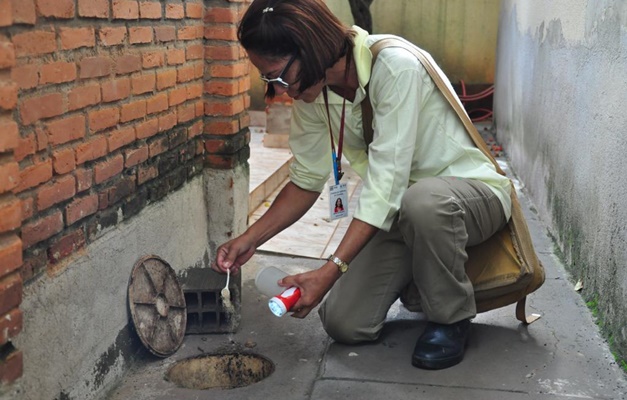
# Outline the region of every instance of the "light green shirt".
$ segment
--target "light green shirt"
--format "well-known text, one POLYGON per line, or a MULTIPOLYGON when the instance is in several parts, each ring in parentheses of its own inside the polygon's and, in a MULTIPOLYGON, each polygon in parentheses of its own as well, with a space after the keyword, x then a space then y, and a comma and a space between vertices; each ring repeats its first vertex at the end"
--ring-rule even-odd
MULTIPOLYGON (((511 212, 510 192, 511 186, 509 179, 497 173, 491 162, 472 142, 459 118, 415 56, 400 48, 387 48, 380 51, 373 69, 370 45, 389 35, 371 35, 356 26, 352 28, 357 32, 353 54, 360 86, 353 102, 347 100, 343 149, 343 155, 363 181, 363 186, 354 217, 386 231, 390 229, 398 214, 402 197, 407 188, 421 178, 443 176, 477 179, 487 184, 500 200, 507 218, 511 212), (374 138, 368 149, 363 137, 361 103, 366 93, 364 87, 368 84, 373 110, 373 122, 374 138)), ((323 97, 319 96, 314 103, 294 101, 289 142, 294 158, 290 171, 290 180, 302 189, 322 192, 332 170, 331 149, 327 115, 323 97)), ((334 139, 337 145, 343 99, 329 90, 329 107, 334 139)))

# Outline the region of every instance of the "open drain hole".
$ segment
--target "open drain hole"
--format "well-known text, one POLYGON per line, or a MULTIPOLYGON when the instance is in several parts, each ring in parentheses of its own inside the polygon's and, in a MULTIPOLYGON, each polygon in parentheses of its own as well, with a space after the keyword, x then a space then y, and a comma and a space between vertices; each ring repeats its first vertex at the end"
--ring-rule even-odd
POLYGON ((166 379, 180 387, 191 389, 202 390, 215 388, 230 389, 251 385, 264 379, 273 373, 275 368, 273 363, 264 357, 254 354, 230 353, 232 354, 223 354, 203 355, 182 360, 170 367, 166 374, 166 379))

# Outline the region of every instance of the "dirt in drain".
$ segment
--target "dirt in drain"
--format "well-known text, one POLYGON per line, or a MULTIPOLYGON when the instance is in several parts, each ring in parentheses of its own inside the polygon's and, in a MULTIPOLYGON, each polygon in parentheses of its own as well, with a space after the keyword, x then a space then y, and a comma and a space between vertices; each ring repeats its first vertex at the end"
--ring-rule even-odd
POLYGON ((180 387, 191 389, 202 390, 215 388, 230 389, 251 385, 264 379, 274 372, 274 364, 264 357, 254 354, 233 353, 235 354, 222 354, 204 355, 182 360, 173 365, 166 374, 166 379, 180 387))

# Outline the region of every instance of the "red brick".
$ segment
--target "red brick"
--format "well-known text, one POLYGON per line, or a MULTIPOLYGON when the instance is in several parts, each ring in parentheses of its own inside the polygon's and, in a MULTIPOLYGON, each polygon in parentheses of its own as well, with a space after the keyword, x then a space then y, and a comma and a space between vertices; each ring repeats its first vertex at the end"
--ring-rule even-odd
POLYGON ((117 59, 116 64, 116 74, 126 74, 134 72, 141 70, 141 55, 122 55, 117 59))
POLYGON ((133 120, 145 117, 146 115, 146 100, 141 100, 133 102, 123 105, 122 105, 121 109, 120 118, 120 122, 124 123, 133 120))
POLYGON ((125 152, 125 159, 126 157, 125 166, 127 168, 129 168, 139 164, 147 160, 149 156, 148 146, 145 145, 137 149, 130 149, 125 152))
POLYGON ((115 176, 120 174, 123 170, 124 166, 124 160, 123 155, 119 154, 107 160, 97 163, 94 167, 94 173, 95 183, 99 184, 115 176))
POLYGON ((239 93, 239 86, 237 81, 228 80, 224 81, 216 80, 210 80, 205 83, 204 88, 205 93, 212 95, 227 96, 233 96, 239 93))
POLYGON ((54 146, 83 138, 86 132, 85 119, 84 115, 76 115, 74 116, 68 117, 51 122, 45 125, 45 132, 50 143, 54 146))
POLYGON ((93 78, 107 76, 111 74, 112 70, 112 63, 110 57, 88 57, 82 59, 79 64, 80 70, 80 78, 83 79, 93 78))
POLYGON ((163 132, 172 128, 177 125, 177 116, 175 112, 173 112, 160 117, 159 118, 159 132, 163 132))
POLYGON ((240 52, 239 46, 233 44, 229 45, 214 45, 205 47, 205 55, 206 59, 211 60, 222 60, 220 61, 236 60, 239 58, 240 52))
POLYGON ((109 152, 112 152, 118 149, 135 141, 135 129, 136 128, 132 127, 113 130, 109 135, 108 142, 109 152))
POLYGON ((161 90, 175 86, 177 78, 177 71, 174 69, 171 70, 161 71, 157 73, 157 90, 161 90))
POLYGON ((43 127, 38 126, 35 128, 35 132, 37 144, 37 149, 38 151, 47 150, 49 143, 49 139, 43 127))
POLYGON ((109 18, 109 6, 110 0, 78 0, 78 12, 79 16, 84 17, 109 18))
POLYGON ((40 188, 37 195, 37 207, 40 212, 48 208, 53 205, 68 199, 74 196, 76 192, 75 185, 75 178, 71 175, 64 175, 52 182, 40 188))
POLYGON ((186 48, 186 58, 188 61, 193 60, 199 60, 204 58, 205 50, 203 46, 203 45, 198 44, 196 45, 191 45, 186 48))
POLYGON ((230 25, 218 26, 212 25, 204 28, 204 38, 210 40, 216 40, 237 41, 237 30, 236 26, 228 26, 230 25))
POLYGON ((33 194, 28 196, 23 196, 21 197, 22 203, 22 221, 25 221, 33 217, 35 211, 34 209, 35 199, 35 195, 33 194))
POLYGON ((16 55, 19 57, 37 55, 51 53, 55 52, 57 49, 56 36, 55 32, 43 31, 31 31, 14 35, 12 40, 16 50, 16 55))
POLYGON ((19 138, 19 132, 17 123, 11 119, 6 116, 0 116, 0 153, 9 151, 16 148, 18 144, 19 138))
POLYGON ((151 43, 153 39, 153 31, 152 27, 133 27, 128 29, 129 37, 129 43, 134 44, 151 43))
POLYGON ((168 92, 170 93, 169 94, 169 103, 170 107, 178 105, 184 103, 187 99, 187 91, 186 87, 178 87, 168 92))
POLYGON ((159 119, 155 118, 146 121, 142 123, 136 125, 136 136, 138 140, 147 138, 156 135, 159 131, 159 119))
POLYGON ((20 273, 24 281, 30 280, 41 272, 45 271, 47 264, 46 252, 38 252, 40 253, 28 255, 24 260, 20 273))
POLYGON ((76 161, 78 165, 85 163, 83 162, 94 160, 103 157, 107 155, 107 142, 106 137, 102 136, 97 136, 92 139, 86 142, 80 144, 75 148, 76 154, 76 161))
POLYGON ((29 89, 33 88, 37 86, 39 82, 39 66, 30 64, 28 65, 17 66, 11 69, 11 79, 17 83, 20 89, 29 89))
POLYGON ((231 120, 225 121, 223 120, 213 119, 205 125, 204 129, 205 133, 212 135, 231 135, 239 131, 239 122, 235 120, 231 120))
POLYGON ((203 30, 202 26, 185 26, 178 29, 178 40, 190 40, 201 39, 203 36, 203 30))
POLYGON ((156 140, 154 141, 149 144, 149 153, 150 157, 154 157, 167 151, 168 150, 168 146, 167 145, 168 139, 163 137, 156 140))
POLYGON ((103 28, 99 29, 98 34, 99 39, 103 46, 108 46, 119 45, 123 43, 126 39, 127 33, 127 27, 116 27, 114 28, 103 28))
POLYGON ((178 117, 178 122, 181 123, 187 122, 195 118, 196 114, 195 109, 195 105, 193 104, 186 104, 178 107, 177 113, 178 117))
POLYGON ((90 129, 93 133, 104 129, 112 127, 118 124, 120 119, 120 113, 118 107, 112 107, 110 108, 105 108, 100 110, 94 111, 89 112, 88 116, 90 129))
POLYGON ((155 32, 155 40, 159 42, 165 42, 174 41, 176 38, 176 30, 174 26, 155 26, 154 30, 155 32))
POLYGON ((93 177, 93 171, 90 169, 78 168, 74 173, 76 179, 77 185, 77 192, 79 193, 87 190, 92 187, 93 177))
POLYGON ((230 116, 238 114, 244 110, 244 104, 243 99, 232 99, 228 101, 221 101, 209 102, 205 103, 205 114, 208 116, 230 116))
POLYGON ((21 332, 23 325, 23 314, 19 308, 14 308, 14 309, 5 314, 0 317, 0 347, 7 343, 11 339, 21 332))
POLYGON ((55 84, 73 81, 77 79, 77 71, 76 64, 67 62, 51 62, 53 63, 48 63, 41 66, 40 80, 40 84, 55 84))
POLYGON ((55 173, 60 175, 65 174, 74 170, 76 166, 75 153, 72 148, 68 148, 59 150, 53 152, 52 157, 53 162, 53 166, 55 173))
POLYGON ((16 58, 15 53, 15 48, 13 44, 7 39, 0 36, 0 69, 4 69, 12 67, 15 65, 16 58))
POLYGON ((25 249, 29 248, 33 245, 49 238, 63 230, 63 217, 61 212, 57 210, 50 215, 36 219, 36 220, 22 226, 22 234, 23 248, 25 249))
POLYGON ((149 92, 153 92, 155 89, 156 79, 156 75, 153 73, 145 73, 147 74, 133 76, 131 79, 132 85, 132 91, 133 95, 137 95, 149 92))
POLYGON ((60 115, 64 113, 64 104, 63 95, 60 93, 53 93, 30 98, 23 101, 20 107, 20 114, 22 122, 26 125, 29 125, 39 120, 60 115))
POLYGON ((158 176, 158 170, 157 166, 153 165, 150 166, 140 167, 139 166, 137 173, 137 185, 141 185, 146 182, 155 178, 158 176))
POLYGON ((194 66, 192 65, 187 64, 187 65, 182 66, 177 69, 177 83, 183 83, 188 82, 195 79, 195 73, 194 66))
POLYGON ((96 84, 78 87, 77 87, 69 91, 68 96, 68 111, 72 111, 84 108, 88 106, 99 104, 101 100, 101 90, 100 85, 96 84))
POLYGON ((36 186, 51 179, 53 171, 52 166, 52 160, 45 160, 23 169, 20 173, 19 183, 14 190, 15 193, 19 193, 25 190, 36 186))
POLYGON ((15 24, 25 24, 34 25, 36 22, 36 17, 37 19, 35 4, 34 0, 12 0, 13 22, 15 24))
POLYGON ((16 234, 5 234, 0 236, 0 276, 5 276, 12 272, 17 270, 23 264, 22 255, 22 241, 16 234))
POLYGON ((147 69, 163 66, 165 61, 165 56, 163 52, 156 52, 152 51, 150 52, 146 52, 142 54, 142 68, 147 69))
POLYGON ((0 81, 0 109, 13 110, 17 106, 18 96, 18 86, 15 82, 9 81, 0 81))
POLYGON ((211 7, 207 11, 204 17, 204 22, 215 23, 221 23, 234 24, 238 22, 239 18, 237 10, 233 8, 229 8, 211 7))
POLYGON ((122 78, 102 83, 102 102, 111 102, 121 100, 129 97, 131 93, 131 80, 128 78, 122 78))
POLYGON ((244 76, 248 74, 248 64, 245 62, 241 62, 228 65, 223 65, 217 64, 211 66, 209 71, 212 78, 239 78, 244 76))
POLYGON ((20 173, 18 164, 15 162, 5 163, 0 164, 0 194, 5 193, 11 190, 15 189, 20 181, 20 173))
POLYGON ((96 43, 95 42, 95 32, 94 28, 88 27, 83 28, 60 28, 60 33, 61 45, 62 49, 67 50, 75 49, 83 47, 94 47, 96 43))
POLYGON ((69 204, 68 204, 65 210, 66 212, 66 217, 67 225, 69 226, 82 219, 97 212, 98 208, 98 196, 95 194, 84 197, 75 199, 69 204))
POLYGON ((139 1, 139 8, 140 18, 145 19, 161 19, 162 15, 162 6, 160 2, 139 1))
POLYGON ((0 364, 0 383, 7 385, 13 383, 21 377, 23 373, 23 355, 22 351, 14 350, 4 357, 4 358, 0 364))
POLYGON ((229 170, 234 168, 236 163, 236 159, 232 156, 228 155, 221 155, 207 154, 205 157, 205 165, 215 169, 229 170))
POLYGON ((13 25, 13 19, 12 10, 13 6, 10 0, 0 0, 0 27, 7 27, 13 25))
POLYGON ((173 3, 168 3, 165 10, 166 14, 166 18, 171 19, 183 19, 185 16, 185 12, 184 7, 182 3, 178 3, 172 4, 173 3))
POLYGON ((67 257, 73 254, 78 250, 84 247, 86 241, 83 229, 78 229, 58 239, 48 250, 48 259, 51 264, 55 264, 67 257))
POLYGON ((194 19, 199 19, 203 18, 203 13, 204 9, 201 3, 186 3, 186 12, 187 18, 194 19))
POLYGON ((112 6, 113 16, 114 19, 120 19, 131 20, 139 18, 139 9, 137 1, 125 0, 113 0, 112 6))
POLYGON ((160 112, 165 111, 169 108, 168 97, 167 93, 160 93, 147 99, 147 114, 151 114, 160 112))
POLYGON ((37 10, 40 16, 51 18, 68 19, 74 18, 75 14, 75 7, 74 0, 36 0, 37 10))
POLYGON ((170 65, 175 65, 184 64, 186 60, 185 55, 185 50, 183 49, 169 49, 166 53, 167 64, 170 65))
POLYGON ((13 196, 4 196, 0 198, 0 233, 3 233, 15 230, 21 226, 22 218, 21 207, 21 201, 17 198, 13 196))
POLYGON ((14 151, 14 155, 15 161, 20 162, 28 156, 34 154, 37 150, 36 136, 31 133, 26 134, 18 140, 18 145, 14 151))

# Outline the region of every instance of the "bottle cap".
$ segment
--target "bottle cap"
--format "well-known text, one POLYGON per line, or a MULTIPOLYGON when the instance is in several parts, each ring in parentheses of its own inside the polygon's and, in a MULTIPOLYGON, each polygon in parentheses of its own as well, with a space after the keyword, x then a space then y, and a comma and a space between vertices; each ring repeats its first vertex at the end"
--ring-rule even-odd
POLYGON ((287 311, 287 309, 284 303, 279 299, 275 297, 274 297, 269 300, 269 301, 268 305, 272 313, 278 317, 282 317, 287 311))

